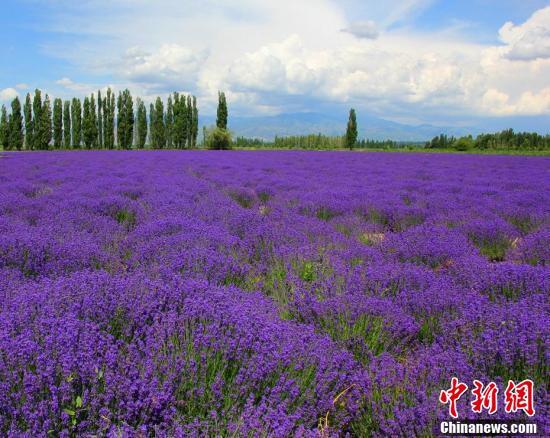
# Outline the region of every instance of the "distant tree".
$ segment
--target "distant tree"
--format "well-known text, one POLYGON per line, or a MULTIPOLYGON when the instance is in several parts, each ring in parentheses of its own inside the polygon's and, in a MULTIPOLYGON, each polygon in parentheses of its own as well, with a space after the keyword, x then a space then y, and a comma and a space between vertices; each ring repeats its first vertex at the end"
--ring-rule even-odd
POLYGON ((154 138, 153 131, 155 124, 155 117, 156 119, 155 108, 154 106, 151 102, 149 112, 149 131, 150 141, 151 147, 155 148, 154 141, 153 136, 154 138))
POLYGON ((231 145, 232 141, 230 132, 226 129, 215 127, 207 133, 206 142, 208 148, 216 150, 226 150, 231 149, 231 145))
POLYGON ((186 106, 187 110, 187 147, 192 149, 193 145, 193 127, 194 119, 193 115, 192 96, 188 94, 187 98, 187 102, 186 106))
POLYGON ((143 101, 138 98, 137 101, 137 122, 136 120, 137 128, 137 147, 142 150, 145 146, 147 139, 148 128, 147 123, 147 113, 145 105, 143 101))
POLYGON ((82 105, 80 100, 73 97, 71 110, 72 116, 72 134, 73 132, 72 141, 72 146, 77 149, 80 148, 82 140, 82 105))
POLYGON ((70 101, 65 101, 63 108, 63 128, 64 146, 67 150, 71 148, 71 110, 70 101))
POLYGON ((92 148, 98 148, 98 116, 96 103, 94 94, 92 92, 90 99, 90 127, 91 131, 90 135, 92 148))
POLYGON ((118 109, 117 128, 117 135, 119 148, 124 149, 131 149, 133 144, 134 120, 133 100, 130 91, 127 89, 120 93, 119 93, 117 105, 118 109))
POLYGON ((174 109, 173 105, 172 96, 168 97, 165 121, 166 143, 166 147, 169 149, 173 148, 174 118, 174 109))
POLYGON ((54 100, 53 113, 53 130, 54 148, 58 149, 62 147, 63 141, 63 103, 61 99, 57 98, 54 100))
POLYGON ((0 145, 3 150, 9 150, 9 143, 10 139, 9 138, 10 134, 8 117, 7 112, 5 105, 2 105, 1 109, 0 118, 0 145))
POLYGON ((98 147, 103 149, 104 145, 103 124, 103 102, 101 94, 101 90, 98 90, 97 106, 98 106, 97 118, 98 134, 98 147))
POLYGON ((166 145, 166 135, 164 119, 164 108, 163 103, 160 97, 157 97, 155 104, 153 125, 151 126, 152 132, 152 142, 154 147, 158 149, 163 149, 166 145))
POLYGON ((25 145, 26 149, 30 150, 34 149, 33 136, 33 125, 32 110, 33 112, 31 97, 30 93, 27 93, 25 102, 24 107, 25 129, 25 145))
POLYGON ((192 108, 192 112, 193 116, 192 119, 193 123, 192 124, 192 146, 194 149, 197 145, 197 141, 199 129, 199 115, 197 105, 197 100, 195 96, 193 96, 192 108))
POLYGON ((90 149, 92 144, 92 131, 90 126, 91 122, 91 109, 90 100, 87 95, 84 99, 83 105, 82 128, 82 136, 84 144, 87 149, 90 149))
POLYGON ((467 151, 474 148, 474 141, 471 135, 463 137, 459 138, 456 142, 455 141, 453 147, 458 151, 467 151))
POLYGON ((41 149, 41 140, 44 134, 41 132, 42 122, 42 104, 41 91, 38 89, 36 89, 34 94, 33 103, 33 128, 32 139, 33 145, 32 149, 41 149))
POLYGON ((354 109, 350 109, 349 118, 347 126, 346 139, 346 145, 350 150, 354 148, 357 142, 358 133, 356 117, 356 113, 354 109))
POLYGON ((104 99, 103 106, 103 115, 104 123, 103 121, 104 137, 104 147, 108 149, 114 149, 115 143, 115 137, 114 133, 115 127, 115 98, 114 94, 110 88, 109 88, 104 99))
POLYGON ((186 147, 188 135, 187 130, 187 118, 188 120, 187 111, 187 100, 185 96, 174 93, 174 115, 173 138, 174 144, 176 148, 181 149, 186 147))
POLYGON ((48 150, 52 139, 52 111, 50 99, 47 93, 42 107, 40 122, 40 149, 44 150, 48 150))
POLYGON ((226 97, 224 92, 219 92, 218 95, 219 98, 218 101, 217 115, 216 126, 221 129, 227 129, 228 112, 227 105, 226 97))
POLYGON ((24 142, 23 123, 23 119, 21 109, 21 105, 20 101, 17 96, 11 103, 11 114, 9 118, 9 148, 13 150, 14 149, 21 150, 23 146, 24 142))

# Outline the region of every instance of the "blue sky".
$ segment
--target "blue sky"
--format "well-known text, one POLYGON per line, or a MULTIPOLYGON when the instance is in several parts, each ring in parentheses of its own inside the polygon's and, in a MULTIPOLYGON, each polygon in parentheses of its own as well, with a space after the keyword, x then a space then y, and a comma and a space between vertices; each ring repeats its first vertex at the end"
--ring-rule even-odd
POLYGON ((344 111, 351 106, 374 116, 407 123, 451 126, 492 124, 499 119, 510 123, 527 121, 541 132, 548 132, 550 117, 550 2, 535 0, 468 0, 464 1, 400 0, 385 2, 370 0, 202 0, 18 0, 4 0, 0 17, 0 101, 6 103, 16 95, 23 96, 37 87, 62 98, 80 96, 110 86, 118 90, 127 87, 147 100, 172 91, 190 92, 197 95, 204 115, 214 113, 217 89, 226 90, 234 114, 250 116, 313 111, 322 112, 344 111))

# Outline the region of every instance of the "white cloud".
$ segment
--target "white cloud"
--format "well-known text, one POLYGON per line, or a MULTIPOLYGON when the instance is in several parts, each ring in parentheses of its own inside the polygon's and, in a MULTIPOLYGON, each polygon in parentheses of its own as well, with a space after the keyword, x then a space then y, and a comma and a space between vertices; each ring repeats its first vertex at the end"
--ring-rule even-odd
MULTIPOLYGON (((204 114, 214 111, 218 89, 226 90, 234 112, 247 113, 316 109, 318 105, 352 105, 389 117, 414 115, 427 120, 434 114, 515 115, 549 114, 550 47, 548 37, 550 7, 537 11, 524 24, 505 23, 499 34, 504 45, 475 44, 461 37, 459 31, 421 32, 402 25, 431 4, 433 0, 395 0, 390 8, 373 0, 347 0, 363 7, 369 13, 348 19, 340 1, 332 0, 206 0, 200 3, 187 0, 96 0, 82 3, 66 2, 65 13, 49 23, 52 29, 83 36, 70 47, 49 45, 49 52, 68 59, 89 74, 111 75, 118 89, 127 87, 145 98, 175 90, 197 94, 204 114), (109 12, 97 7, 99 1, 104 3, 109 12)), ((57 82, 63 89, 82 94, 91 92, 99 87, 74 82, 66 77, 57 82)))
POLYGON ((189 48, 176 44, 164 44, 152 52, 138 46, 129 48, 118 62, 113 63, 112 67, 117 70, 122 77, 134 82, 161 85, 169 87, 194 84, 197 82, 199 72, 208 57, 207 51, 196 52, 189 48))
POLYGON ((5 88, 7 89, 0 90, 0 101, 10 101, 14 99, 19 95, 16 89, 14 88, 5 88))
POLYGON ((512 22, 508 22, 503 25, 499 32, 500 38, 506 45, 504 52, 509 59, 516 60, 532 60, 538 58, 550 58, 550 6, 535 12, 526 22, 520 25, 516 25, 512 22))
POLYGON ((360 39, 376 39, 379 35, 379 31, 374 21, 370 20, 366 21, 359 21, 351 23, 348 27, 341 30, 348 33, 349 33, 360 39))
POLYGON ((89 84, 77 83, 69 78, 65 77, 64 78, 57 80, 56 83, 57 84, 64 88, 78 93, 85 94, 89 94, 95 87, 90 86, 89 84))

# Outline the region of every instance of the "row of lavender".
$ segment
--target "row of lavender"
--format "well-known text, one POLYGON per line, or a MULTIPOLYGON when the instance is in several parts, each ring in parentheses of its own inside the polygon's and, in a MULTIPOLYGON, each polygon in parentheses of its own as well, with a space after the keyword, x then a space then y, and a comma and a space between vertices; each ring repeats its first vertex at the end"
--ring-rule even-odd
MULTIPOLYGON (((550 229, 548 158, 277 152, 142 152, 83 152, 24 155, 3 154, 0 164, 0 434, 41 435, 117 434, 274 436, 350 434, 356 436, 431 435, 440 420, 448 418, 448 408, 437 401, 441 390, 447 388, 453 375, 470 384, 475 379, 497 382, 502 392, 508 380, 534 380, 536 421, 548 431, 548 357, 550 229)), ((460 418, 489 416, 470 412, 470 393, 459 400, 460 418)), ((495 418, 525 417, 522 411, 508 416, 501 408, 495 418)))

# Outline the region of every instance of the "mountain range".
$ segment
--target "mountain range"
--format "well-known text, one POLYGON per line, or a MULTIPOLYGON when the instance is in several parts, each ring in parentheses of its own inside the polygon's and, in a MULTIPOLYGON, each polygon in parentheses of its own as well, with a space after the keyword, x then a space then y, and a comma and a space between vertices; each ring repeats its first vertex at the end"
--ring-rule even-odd
MULTIPOLYGON (((359 138, 365 138, 377 140, 387 140, 417 142, 423 142, 443 133, 451 136, 476 135, 482 132, 492 132, 512 127, 517 131, 540 131, 539 126, 550 126, 550 116, 545 116, 532 120, 534 118, 488 118, 466 126, 440 126, 428 124, 412 125, 397 122, 366 114, 359 113, 357 117, 359 132, 359 138)), ((271 140, 276 136, 304 135, 308 134, 343 135, 345 131, 347 122, 347 114, 330 114, 312 112, 286 113, 270 116, 229 116, 229 127, 235 136, 271 140)), ((210 126, 215 124, 215 116, 203 116, 200 122, 202 126, 210 126)))

